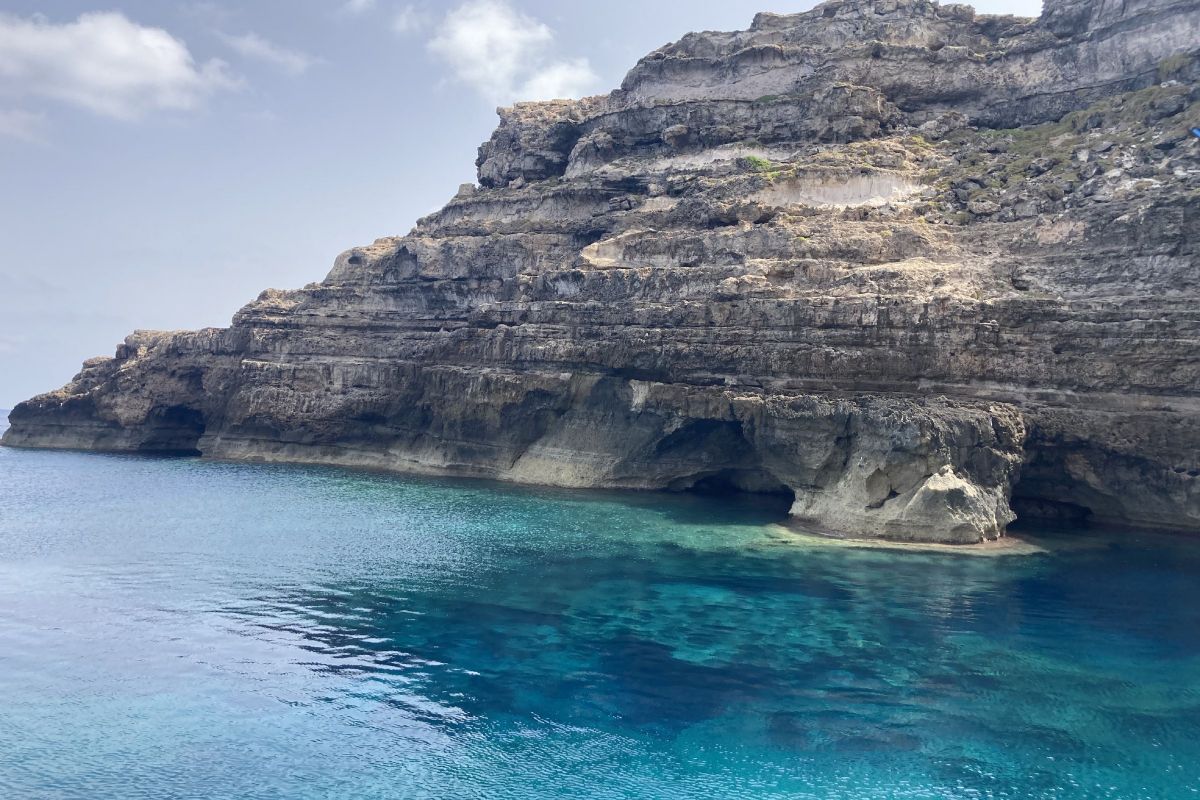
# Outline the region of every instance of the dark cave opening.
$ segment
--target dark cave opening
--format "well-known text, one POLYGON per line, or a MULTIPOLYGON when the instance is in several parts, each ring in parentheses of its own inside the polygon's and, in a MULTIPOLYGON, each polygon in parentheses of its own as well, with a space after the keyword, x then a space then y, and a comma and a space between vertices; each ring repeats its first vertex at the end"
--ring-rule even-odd
POLYGON ((1013 526, 1015 528, 1044 526, 1048 524, 1069 529, 1084 529, 1089 527, 1092 510, 1088 507, 1065 501, 1027 495, 1023 496, 1014 494, 1010 504, 1018 519, 1013 526))
POLYGON ((795 499, 795 494, 793 490, 766 470, 729 468, 687 477, 674 482, 669 490, 741 504, 752 504, 762 509, 777 512, 782 518, 787 515, 795 499))
POLYGON ((203 414, 198 410, 185 405, 174 405, 153 409, 146 420, 146 434, 138 446, 139 452, 178 456, 198 456, 202 454, 198 446, 201 437, 207 428, 203 414))
POLYGON ((1013 487, 1010 506, 1018 518, 1011 528, 1033 530, 1051 528, 1073 531, 1083 530, 1092 526, 1094 514, 1102 516, 1114 508, 1113 498, 1108 497, 1074 477, 1068 462, 1074 450, 1036 439, 1027 443, 1027 455, 1018 480, 1013 487))
POLYGON ((1048 529, 1076 532, 1092 527, 1094 511, 1105 508, 1106 498, 1071 478, 1064 464, 1037 454, 1025 467, 1013 489, 1010 505, 1017 518, 1010 528, 1015 531, 1025 530, 1031 532, 1048 529))
POLYGON ((723 501, 752 502, 761 507, 779 506, 780 516, 786 516, 796 496, 788 485, 763 466, 760 456, 745 434, 740 422, 732 420, 694 419, 667 435, 656 445, 655 454, 662 464, 670 466, 670 471, 677 475, 665 488, 669 491, 723 499, 723 501))
POLYGON ((794 498, 794 491, 765 470, 724 469, 719 471, 696 478, 687 491, 711 495, 734 494, 762 494, 785 495, 794 498))

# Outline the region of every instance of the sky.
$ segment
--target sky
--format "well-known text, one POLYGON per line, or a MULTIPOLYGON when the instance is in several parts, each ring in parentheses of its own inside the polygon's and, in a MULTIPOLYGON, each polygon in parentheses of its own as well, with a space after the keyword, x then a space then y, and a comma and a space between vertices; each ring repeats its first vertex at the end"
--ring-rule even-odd
MULTIPOLYGON (((518 100, 584 96, 612 90, 639 57, 691 30, 744 30, 758 11, 797 12, 816 6, 814 0, 575 0, 424 0, 0 0, 0 409, 65 384, 89 356, 108 355, 134 329, 186 329, 227 325, 233 313, 265 288, 294 288, 324 278, 338 252, 383 236, 402 234, 473 179, 476 150, 496 125, 495 107, 518 100)), ((1039 14, 1041 0, 979 0, 974 7, 985 13, 1039 14)))

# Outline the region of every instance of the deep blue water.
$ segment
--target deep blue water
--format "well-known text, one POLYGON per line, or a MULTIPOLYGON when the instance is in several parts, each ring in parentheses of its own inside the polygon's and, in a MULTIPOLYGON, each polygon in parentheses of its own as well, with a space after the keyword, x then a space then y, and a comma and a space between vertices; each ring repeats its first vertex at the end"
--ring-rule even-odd
POLYGON ((0 798, 963 798, 1183 798, 1200 796, 1200 546, 1192 541, 1149 535, 1062 535, 1046 538, 1047 554, 996 557, 854 549, 792 541, 772 527, 778 506, 687 497, 559 492, 300 468, 0 449, 0 798))

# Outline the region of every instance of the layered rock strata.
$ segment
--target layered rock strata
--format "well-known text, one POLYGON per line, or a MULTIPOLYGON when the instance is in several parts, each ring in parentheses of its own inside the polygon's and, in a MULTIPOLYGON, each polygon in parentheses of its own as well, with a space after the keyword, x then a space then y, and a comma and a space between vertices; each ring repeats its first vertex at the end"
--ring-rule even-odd
POLYGON ((761 491, 789 494, 798 523, 832 533, 966 543, 999 537, 1017 513, 1200 532, 1200 143, 1188 130, 1200 121, 1200 3, 1195 0, 1048 0, 1041 19, 977 16, 969 7, 912 0, 834 0, 801 15, 758 15, 748 32, 691 34, 643 59, 610 96, 502 108, 500 126, 479 152, 479 179, 407 234, 340 255, 326 280, 295 291, 267 290, 221 330, 134 333, 111 358, 93 359, 68 386, 17 406, 3 443, 14 446, 193 452, 210 457, 331 463, 566 486, 761 491))

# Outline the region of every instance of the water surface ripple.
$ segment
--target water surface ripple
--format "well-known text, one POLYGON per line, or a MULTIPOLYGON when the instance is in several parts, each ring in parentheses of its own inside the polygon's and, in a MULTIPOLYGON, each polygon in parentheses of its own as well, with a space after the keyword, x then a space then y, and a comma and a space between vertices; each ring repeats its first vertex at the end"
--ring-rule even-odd
POLYGON ((1200 545, 1183 539, 1131 534, 1045 536, 1046 554, 990 557, 809 546, 786 540, 771 524, 781 513, 771 502, 524 489, 479 483, 407 479, 334 470, 0 449, 0 798, 862 798, 1110 798, 1122 800, 1200 797, 1200 545))

